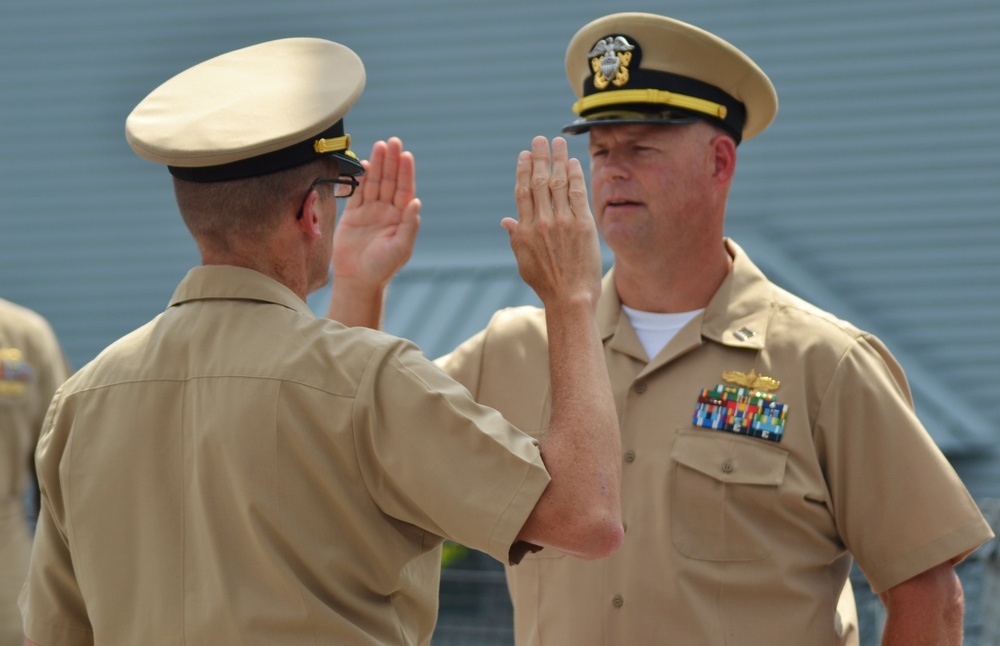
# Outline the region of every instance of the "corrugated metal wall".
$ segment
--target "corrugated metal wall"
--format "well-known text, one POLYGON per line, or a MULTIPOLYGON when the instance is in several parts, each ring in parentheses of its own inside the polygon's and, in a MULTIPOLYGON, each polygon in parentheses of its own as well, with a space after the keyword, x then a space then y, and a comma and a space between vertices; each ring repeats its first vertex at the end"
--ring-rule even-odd
MULTIPOLYGON (((196 254, 176 214, 166 171, 134 156, 123 139, 123 119, 138 100, 165 78, 206 57, 267 39, 297 35, 323 36, 346 43, 362 54, 369 71, 368 89, 347 121, 358 148, 365 151, 375 139, 398 133, 417 155, 425 223, 410 273, 396 282, 388 329, 416 339, 434 356, 482 325, 496 306, 533 298, 517 283, 499 218, 512 213, 513 160, 534 134, 554 135, 570 117, 571 94, 563 74, 564 46, 576 28, 607 10, 597 1, 476 3, 373 0, 362 5, 296 0, 280 3, 233 1, 152 3, 9 0, 0 11, 0 115, 0 218, 0 293, 47 314, 77 367, 92 358, 104 345, 158 313, 196 254), (477 277, 491 287, 465 285, 477 277)), ((782 101, 778 119, 766 134, 744 145, 730 211, 730 231, 776 279, 884 337, 913 378, 921 412, 944 447, 955 453, 995 441, 998 427, 976 402, 989 401, 1000 356, 1000 280, 998 203, 1000 189, 1000 5, 982 0, 847 0, 835 3, 757 2, 687 2, 637 2, 631 8, 669 12, 728 38, 753 56, 773 78, 782 101)), ((584 155, 584 138, 573 138, 572 151, 584 155)))
MULTIPOLYGON (((368 67, 368 88, 347 122, 359 150, 366 151, 374 140, 398 133, 416 154, 425 221, 411 270, 396 283, 387 329, 418 340, 430 355, 440 354, 473 331, 500 305, 534 299, 517 281, 499 219, 513 212, 511 193, 515 155, 536 134, 554 135, 569 118, 572 99, 563 71, 564 46, 578 27, 607 10, 594 0, 500 3, 373 1, 360 5, 299 0, 278 3, 238 1, 150 3, 9 0, 0 12, 0 91, 3 95, 0 167, 0 292, 48 315, 77 367, 92 358, 104 345, 161 311, 178 279, 198 258, 175 212, 168 177, 162 168, 134 157, 123 139, 123 120, 135 103, 165 78, 206 57, 271 38, 310 34, 344 42, 360 53, 368 67)), ((1000 353, 1000 253, 1000 144, 1000 6, 985 0, 848 0, 828 4, 779 2, 636 2, 629 9, 662 11, 712 30, 742 47, 771 75, 782 103, 775 124, 763 136, 744 144, 730 208, 730 231, 777 280, 884 337, 913 378, 919 408, 941 444, 954 454, 995 441, 999 430, 976 402, 989 401, 1000 353)), ((572 138, 571 151, 583 157, 586 138, 572 138)))

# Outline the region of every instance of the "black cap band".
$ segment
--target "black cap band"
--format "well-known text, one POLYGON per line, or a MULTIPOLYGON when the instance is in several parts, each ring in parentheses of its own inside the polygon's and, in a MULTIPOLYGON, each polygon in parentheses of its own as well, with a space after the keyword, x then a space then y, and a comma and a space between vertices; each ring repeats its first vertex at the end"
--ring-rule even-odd
POLYGON ((340 174, 345 175, 358 176, 364 174, 364 168, 348 148, 335 152, 319 153, 316 149, 316 141, 322 139, 344 137, 344 124, 342 118, 328 129, 303 141, 279 150, 246 159, 220 165, 200 167, 190 167, 168 166, 169 172, 179 179, 201 183, 228 181, 264 175, 293 168, 316 160, 325 155, 332 156, 340 165, 340 174))
MULTIPOLYGON (((609 100, 598 106, 581 110, 579 119, 564 130, 568 132, 581 132, 604 121, 622 123, 621 118, 603 118, 604 113, 621 111, 650 114, 650 121, 656 121, 658 114, 671 115, 686 115, 707 120, 721 126, 740 143, 747 110, 744 104, 717 87, 685 76, 652 70, 632 69, 630 81, 620 90, 601 91, 595 87, 593 77, 585 79, 581 103, 604 94, 609 100), (650 99, 614 101, 615 92, 621 92, 621 96, 630 97, 629 88, 641 88, 645 90, 658 90, 678 98, 676 102, 671 100, 659 101, 654 98, 655 92, 649 93, 650 99), (705 111, 684 106, 685 100, 691 98, 723 106, 722 115, 717 111, 705 111)), ((677 123, 678 120, 664 117, 664 123, 677 123)))

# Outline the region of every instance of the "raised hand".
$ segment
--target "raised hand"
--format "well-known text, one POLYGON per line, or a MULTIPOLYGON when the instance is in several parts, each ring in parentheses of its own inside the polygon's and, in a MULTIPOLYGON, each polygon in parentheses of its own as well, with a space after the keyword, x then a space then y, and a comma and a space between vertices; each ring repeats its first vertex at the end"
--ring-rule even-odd
POLYGON ((551 409, 547 428, 539 443, 551 481, 518 534, 518 539, 585 558, 603 557, 618 548, 624 536, 620 508, 621 442, 617 416, 597 316, 601 271, 600 249, 595 223, 588 204, 583 171, 577 159, 568 159, 566 140, 557 137, 552 140, 551 162, 548 140, 537 136, 532 142, 531 152, 523 151, 518 158, 515 193, 519 219, 504 218, 502 224, 508 232, 522 278, 535 290, 545 307, 551 409))
POLYGON ((595 305, 600 292, 601 265, 600 248, 595 223, 588 202, 584 174, 578 159, 568 159, 567 142, 561 137, 553 138, 551 158, 547 139, 541 136, 533 138, 531 151, 522 151, 518 157, 515 190, 518 219, 505 218, 501 223, 508 232, 512 249, 518 262, 520 274, 547 307, 559 299, 590 298, 595 305))
POLYGON ((354 195, 349 198, 339 219, 334 238, 332 263, 335 280, 352 279, 379 286, 384 285, 406 262, 412 253, 419 224, 420 201, 415 198, 415 165, 412 153, 404 152, 401 139, 394 137, 385 142, 380 140, 373 145, 370 159, 362 162, 366 170, 354 195))
POLYGON ((413 250, 420 220, 420 201, 415 196, 415 163, 412 153, 404 151, 400 138, 393 137, 386 141, 378 141, 373 146, 370 159, 362 162, 366 170, 354 195, 348 199, 335 230, 332 255, 333 289, 328 316, 349 325, 380 326, 383 293, 389 281, 409 259, 413 250))

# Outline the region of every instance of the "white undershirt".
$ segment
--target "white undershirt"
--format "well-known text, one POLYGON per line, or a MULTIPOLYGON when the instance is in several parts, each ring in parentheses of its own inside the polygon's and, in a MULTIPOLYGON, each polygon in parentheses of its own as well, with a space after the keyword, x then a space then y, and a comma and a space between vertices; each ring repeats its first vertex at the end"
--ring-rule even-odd
POLYGON ((622 305, 623 309, 629 318, 632 325, 649 358, 654 358, 688 322, 704 311, 703 309, 678 313, 660 313, 641 311, 622 305))

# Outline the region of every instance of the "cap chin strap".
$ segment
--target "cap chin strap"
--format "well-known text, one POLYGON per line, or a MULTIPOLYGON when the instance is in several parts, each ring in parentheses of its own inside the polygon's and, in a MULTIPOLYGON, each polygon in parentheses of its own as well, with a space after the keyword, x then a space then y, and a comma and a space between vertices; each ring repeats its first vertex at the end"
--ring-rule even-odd
POLYGON ((616 105, 642 103, 659 104, 676 107, 712 116, 723 121, 728 113, 727 107, 721 104, 695 97, 654 89, 635 89, 633 90, 614 90, 591 95, 580 98, 573 106, 573 113, 580 114, 589 110, 616 105))

